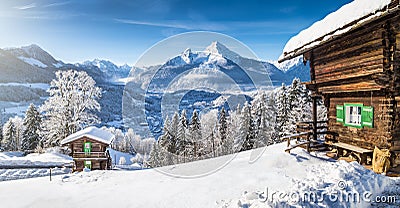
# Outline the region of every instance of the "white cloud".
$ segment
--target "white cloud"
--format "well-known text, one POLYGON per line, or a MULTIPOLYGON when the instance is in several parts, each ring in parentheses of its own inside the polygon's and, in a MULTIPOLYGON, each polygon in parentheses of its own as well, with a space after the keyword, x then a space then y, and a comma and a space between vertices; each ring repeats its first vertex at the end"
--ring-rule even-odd
POLYGON ((30 4, 21 6, 13 7, 16 9, 20 10, 24 10, 31 9, 36 7, 36 3, 32 3, 30 4))
POLYGON ((113 19, 116 21, 120 23, 138 25, 152 26, 159 27, 173 28, 191 30, 212 30, 219 31, 224 30, 226 29, 225 25, 208 22, 203 22, 183 21, 171 21, 157 22, 141 21, 125 19, 113 19))

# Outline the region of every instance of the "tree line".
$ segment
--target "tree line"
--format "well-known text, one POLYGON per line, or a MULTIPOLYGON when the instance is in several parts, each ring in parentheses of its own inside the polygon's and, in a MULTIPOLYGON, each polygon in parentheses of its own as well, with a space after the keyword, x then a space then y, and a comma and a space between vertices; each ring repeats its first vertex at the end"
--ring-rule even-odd
MULTIPOLYGON (((310 93, 301 82, 298 78, 295 78, 290 86, 283 85, 272 91, 264 91, 258 92, 250 103, 246 103, 242 106, 238 106, 235 110, 228 112, 223 107, 219 110, 213 110, 200 116, 195 109, 189 120, 185 110, 174 113, 171 119, 166 118, 164 122, 163 134, 153 146, 149 159, 148 165, 152 167, 156 167, 188 162, 225 155, 261 147, 279 142, 281 137, 295 133, 296 125, 297 122, 311 120, 311 102, 310 93)), ((319 107, 321 117, 325 116, 326 111, 321 103, 319 107)))

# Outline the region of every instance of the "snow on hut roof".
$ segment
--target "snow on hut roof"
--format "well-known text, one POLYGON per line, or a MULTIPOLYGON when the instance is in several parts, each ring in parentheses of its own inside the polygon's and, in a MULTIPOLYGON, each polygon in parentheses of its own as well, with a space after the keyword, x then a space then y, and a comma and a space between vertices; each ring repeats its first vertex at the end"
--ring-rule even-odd
POLYGON ((105 130, 95 127, 89 127, 70 135, 61 141, 62 146, 63 145, 70 142, 74 141, 83 137, 87 137, 106 144, 110 144, 114 138, 115 136, 109 132, 105 130))
POLYGON ((280 62, 291 59, 300 55, 310 49, 318 45, 361 25, 361 24, 380 16, 383 15, 391 2, 391 0, 354 0, 354 1, 343 6, 336 11, 328 15, 323 19, 315 23, 311 26, 290 39, 285 46, 282 54, 279 59, 280 62))

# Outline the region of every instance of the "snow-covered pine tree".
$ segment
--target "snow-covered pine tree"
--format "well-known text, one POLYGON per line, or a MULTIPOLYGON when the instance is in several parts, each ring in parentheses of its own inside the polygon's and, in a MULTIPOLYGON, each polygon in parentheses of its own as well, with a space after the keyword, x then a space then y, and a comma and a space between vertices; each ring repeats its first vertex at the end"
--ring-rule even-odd
POLYGON ((269 121, 267 121, 267 111, 266 113, 267 108, 266 105, 267 101, 265 92, 259 92, 255 97, 252 103, 252 107, 253 121, 255 125, 255 146, 257 147, 261 147, 266 145, 267 144, 267 140, 269 140, 268 134, 270 133, 267 128, 267 123, 268 125, 269 121))
POLYGON ((69 70, 67 71, 56 71, 56 79, 52 80, 49 92, 50 92, 50 96, 43 105, 40 110, 44 114, 42 126, 44 141, 46 146, 55 146, 59 145, 62 139, 86 126, 100 122, 94 112, 100 110, 100 105, 97 100, 97 99, 101 97, 101 89, 95 86, 96 82, 84 71, 79 71, 69 70))
POLYGON ((276 117, 277 111, 276 107, 275 92, 274 94, 273 92, 269 94, 267 101, 265 113, 266 113, 266 118, 265 118, 268 131, 270 132, 269 135, 270 139, 267 141, 267 145, 270 145, 274 143, 278 142, 278 137, 277 126, 276 117))
POLYGON ((178 133, 179 117, 179 113, 177 112, 175 112, 170 122, 169 129, 171 135, 170 141, 170 145, 168 150, 172 155, 174 163, 175 164, 179 163, 177 149, 177 141, 178 133))
POLYGON ((227 137, 227 117, 226 112, 224 107, 223 106, 219 112, 218 129, 220 139, 222 143, 224 143, 227 137))
POLYGON ((241 149, 241 151, 244 151, 252 149, 254 144, 254 124, 253 119, 251 113, 251 109, 248 103, 246 102, 242 110, 241 115, 241 121, 242 119, 241 126, 241 136, 243 139, 243 143, 241 149))
POLYGON ((288 88, 288 94, 290 106, 290 111, 288 117, 288 128, 290 132, 294 133, 296 128, 296 123, 302 121, 307 121, 311 119, 311 101, 307 90, 303 84, 302 86, 300 79, 296 78, 292 81, 292 85, 288 88))
POLYGON ((164 119, 163 133, 158 139, 159 149, 160 147, 159 152, 162 153, 163 157, 164 160, 160 161, 160 165, 163 166, 169 165, 173 164, 173 160, 172 155, 169 151, 173 145, 172 142, 172 136, 170 132, 170 122, 168 116, 164 119))
POLYGON ((160 163, 162 159, 160 156, 160 153, 159 146, 158 142, 154 142, 152 149, 150 153, 149 158, 147 162, 147 166, 150 167, 154 168, 156 167, 160 167, 161 165, 160 163))
POLYGON ((188 122, 186 114, 186 110, 182 110, 179 120, 177 131, 177 155, 181 156, 180 157, 179 159, 180 161, 178 162, 186 162, 187 156, 186 146, 188 142, 187 133, 188 126, 188 122))
POLYGON ((231 111, 230 113, 228 125, 228 133, 227 138, 229 138, 232 142, 232 152, 238 152, 240 151, 243 144, 244 138, 243 140, 241 132, 242 128, 242 124, 241 111, 240 104, 238 104, 237 108, 235 111, 231 111))
POLYGON ((4 150, 9 151, 15 151, 17 150, 16 135, 16 129, 13 121, 11 120, 13 119, 9 119, 5 124, 3 127, 3 135, 2 146, 4 150))
POLYGON ((202 144, 202 152, 203 158, 209 158, 216 157, 217 155, 218 141, 216 130, 218 119, 218 110, 214 109, 210 111, 202 114, 201 119, 202 135, 203 139, 202 144))
POLYGON ((221 142, 220 148, 221 146, 221 155, 225 155, 233 153, 232 152, 233 146, 233 142, 231 137, 228 137, 228 130, 227 113, 224 107, 222 107, 219 113, 218 128, 219 141, 221 142))
POLYGON ((197 158, 203 156, 199 153, 201 153, 201 149, 200 151, 202 138, 201 131, 201 125, 199 116, 197 111, 196 108, 193 112, 189 128, 190 142, 192 143, 193 149, 193 154, 188 156, 193 158, 189 160, 192 161, 197 159, 197 158))
POLYGON ((22 149, 25 150, 34 150, 39 145, 40 139, 39 134, 41 122, 41 116, 34 104, 30 104, 27 111, 26 112, 23 124, 25 128, 23 132, 22 149))
POLYGON ((280 138, 286 135, 290 134, 290 132, 288 126, 288 117, 290 108, 289 104, 289 100, 287 94, 287 90, 286 86, 282 83, 282 87, 279 88, 277 92, 277 98, 276 102, 277 110, 276 121, 277 125, 278 137, 280 138))

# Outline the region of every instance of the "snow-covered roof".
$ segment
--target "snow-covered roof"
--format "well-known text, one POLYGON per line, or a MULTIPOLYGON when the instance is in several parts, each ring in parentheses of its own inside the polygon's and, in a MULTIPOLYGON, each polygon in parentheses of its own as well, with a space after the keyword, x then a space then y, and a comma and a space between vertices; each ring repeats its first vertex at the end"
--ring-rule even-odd
POLYGON ((94 140, 107 144, 110 144, 114 138, 115 136, 111 133, 105 130, 95 127, 91 126, 93 127, 88 127, 82 130, 70 135, 61 141, 62 146, 63 145, 70 142, 74 141, 83 137, 87 137, 94 140))
POLYGON ((328 15, 323 19, 315 23, 311 26, 290 39, 285 46, 282 54, 279 59, 280 62, 296 57, 320 44, 349 31, 369 21, 385 14, 389 5, 392 0, 354 0, 354 1, 341 7, 340 9, 328 15))

